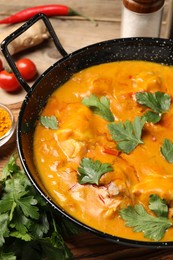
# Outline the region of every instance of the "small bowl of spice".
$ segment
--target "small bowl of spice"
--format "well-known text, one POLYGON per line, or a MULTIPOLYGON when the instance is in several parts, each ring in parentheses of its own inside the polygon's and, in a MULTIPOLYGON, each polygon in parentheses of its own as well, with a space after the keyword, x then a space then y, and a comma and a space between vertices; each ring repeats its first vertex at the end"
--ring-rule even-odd
POLYGON ((1 147, 6 143, 9 141, 13 134, 15 129, 15 121, 14 117, 12 113, 8 107, 0 103, 0 147, 1 147))

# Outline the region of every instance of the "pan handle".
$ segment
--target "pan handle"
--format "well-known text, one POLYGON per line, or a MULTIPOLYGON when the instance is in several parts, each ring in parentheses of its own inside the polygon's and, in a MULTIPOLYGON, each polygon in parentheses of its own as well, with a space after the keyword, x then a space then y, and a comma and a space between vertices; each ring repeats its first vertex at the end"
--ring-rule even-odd
POLYGON ((67 56, 68 54, 64 49, 61 44, 47 16, 42 13, 39 13, 30 19, 26 22, 20 27, 8 36, 3 40, 0 47, 3 54, 9 65, 16 77, 19 82, 26 92, 29 92, 30 88, 30 87, 24 79, 16 66, 14 60, 9 52, 8 47, 7 49, 8 44, 16 38, 23 33, 39 20, 42 19, 44 23, 47 28, 50 35, 53 40, 55 45, 57 49, 63 57, 67 56))

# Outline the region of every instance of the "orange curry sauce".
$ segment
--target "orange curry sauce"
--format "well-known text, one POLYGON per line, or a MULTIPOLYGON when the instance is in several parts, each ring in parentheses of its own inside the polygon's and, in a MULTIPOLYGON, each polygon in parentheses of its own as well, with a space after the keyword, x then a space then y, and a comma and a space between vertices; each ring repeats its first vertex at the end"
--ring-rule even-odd
MULTIPOLYGON (((82 99, 93 94, 99 97, 106 96, 110 101, 110 108, 114 116, 115 122, 128 120, 133 121, 134 117, 143 115, 147 108, 137 103, 135 97, 135 93, 141 91, 154 92, 158 91, 167 93, 173 97, 173 67, 149 62, 139 61, 122 61, 94 66, 84 70, 76 74, 67 82, 53 93, 49 99, 47 104, 42 113, 43 116, 56 116, 59 126, 57 130, 47 129, 39 123, 37 124, 34 137, 34 159, 38 172, 43 183, 56 204, 63 208, 68 213, 75 218, 92 227, 106 233, 125 238, 146 241, 150 240, 145 238, 142 232, 134 232, 133 229, 125 226, 125 221, 120 217, 119 213, 120 209, 128 207, 128 205, 142 204, 148 212, 148 200, 150 194, 157 194, 166 200, 169 206, 169 216, 171 220, 173 209, 173 165, 165 160, 160 151, 160 148, 165 138, 169 139, 173 141, 173 104, 171 101, 171 106, 168 112, 164 114, 160 122, 156 124, 150 123, 145 124, 142 134, 142 139, 145 144, 140 144, 129 154, 118 151, 107 127, 108 122, 100 116, 95 114, 86 106, 82 104, 82 99), (86 157, 101 161, 103 163, 110 163, 114 170, 105 174, 100 178, 99 185, 86 184, 82 185, 78 183, 77 175, 78 175, 77 169, 82 158, 86 157)), ((170 227, 164 236, 163 241, 173 241, 173 227, 170 227)))

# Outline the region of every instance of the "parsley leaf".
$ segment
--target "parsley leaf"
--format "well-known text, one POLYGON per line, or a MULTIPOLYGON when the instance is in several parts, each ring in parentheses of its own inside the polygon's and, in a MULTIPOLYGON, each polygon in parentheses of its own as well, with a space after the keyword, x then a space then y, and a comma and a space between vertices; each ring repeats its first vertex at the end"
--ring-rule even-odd
POLYGON ((160 199, 158 195, 151 195, 149 200, 149 204, 150 202, 149 208, 157 215, 155 216, 148 214, 144 207, 141 205, 135 205, 134 207, 130 206, 128 208, 120 210, 120 215, 126 222, 126 226, 131 227, 132 227, 135 232, 143 232, 145 237, 153 240, 158 241, 162 239, 167 229, 172 226, 172 223, 169 221, 168 216, 168 208, 165 201, 160 199))
POLYGON ((99 184, 99 180, 101 176, 105 173, 109 172, 113 170, 112 166, 108 163, 102 163, 98 160, 94 161, 90 158, 83 158, 80 163, 79 167, 78 168, 78 172, 80 173, 78 176, 78 181, 80 184, 84 184, 88 183, 93 184, 99 184))
POLYGON ((52 115, 53 116, 41 116, 40 118, 40 122, 44 127, 54 130, 58 129, 58 123, 56 117, 52 115))
POLYGON ((16 260, 16 258, 14 254, 10 252, 6 253, 1 252, 1 249, 0 251, 0 259, 3 260, 16 260))
POLYGON ((118 149, 128 154, 135 149, 138 144, 143 144, 143 141, 141 140, 142 130, 145 123, 145 120, 140 117, 135 117, 134 122, 132 123, 128 120, 126 120, 123 124, 122 122, 116 123, 112 123, 108 124, 108 128, 112 136, 113 140, 117 142, 117 149, 118 149))
POLYGON ((140 92, 136 93, 136 98, 138 103, 146 106, 150 108, 155 112, 158 113, 162 113, 168 111, 170 107, 171 99, 170 95, 166 94, 167 93, 159 92, 159 91, 154 93, 148 92, 140 92))
POLYGON ((83 101, 82 99, 82 104, 83 104, 89 107, 93 112, 94 113, 99 115, 103 118, 110 122, 112 122, 114 121, 114 117, 110 109, 110 102, 108 98, 104 96, 103 96, 99 99, 98 97, 93 94, 89 97, 84 97, 83 101))
POLYGON ((147 122, 151 122, 156 123, 160 121, 162 114, 168 111, 170 107, 171 101, 171 96, 165 93, 159 91, 154 93, 150 92, 140 92, 136 93, 136 99, 138 103, 147 107, 151 109, 153 111, 149 111, 144 114, 145 119, 147 122))
POLYGON ((160 114, 158 114, 152 111, 147 111, 143 116, 144 120, 147 122, 155 124, 159 122, 161 119, 162 114, 158 113, 160 114))
POLYGON ((8 214, 1 214, 0 219, 0 228, 1 226, 0 233, 0 247, 2 247, 2 246, 5 242, 4 236, 5 237, 9 235, 9 232, 7 228, 8 222, 8 214))
POLYGON ((155 194, 151 194, 149 200, 149 208, 157 215, 155 216, 166 218, 168 218, 168 207, 165 200, 160 198, 159 196, 155 194))
POLYGON ((168 139, 164 139, 164 141, 160 150, 165 159, 170 163, 173 163, 173 142, 172 142, 168 139))

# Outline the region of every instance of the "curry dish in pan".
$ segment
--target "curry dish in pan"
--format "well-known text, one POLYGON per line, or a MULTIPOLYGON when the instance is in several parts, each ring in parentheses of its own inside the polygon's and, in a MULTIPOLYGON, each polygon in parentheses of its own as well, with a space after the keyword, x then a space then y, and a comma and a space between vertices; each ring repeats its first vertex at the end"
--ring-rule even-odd
POLYGON ((34 160, 40 177, 46 189, 57 205, 64 209, 68 214, 81 222, 100 231, 116 236, 134 240, 147 241, 173 241, 173 105, 172 101, 173 95, 173 67, 144 61, 120 61, 94 66, 77 73, 68 81, 54 92, 50 97, 40 116, 35 130, 33 147, 34 151, 34 160))

